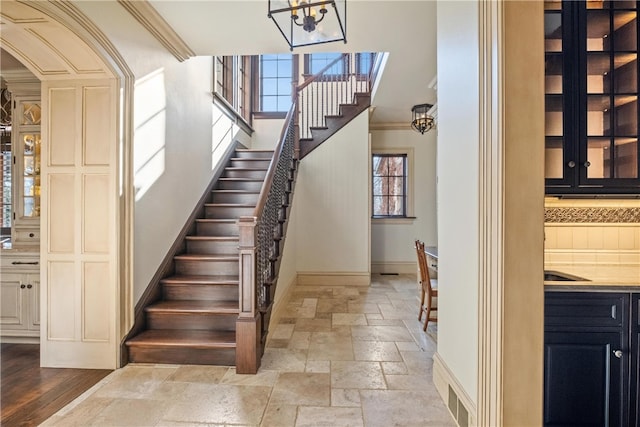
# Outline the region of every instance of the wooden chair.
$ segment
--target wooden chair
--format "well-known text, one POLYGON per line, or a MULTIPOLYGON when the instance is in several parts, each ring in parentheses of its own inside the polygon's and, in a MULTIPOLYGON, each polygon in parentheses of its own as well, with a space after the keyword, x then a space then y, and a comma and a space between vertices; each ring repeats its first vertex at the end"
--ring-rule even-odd
POLYGON ((425 332, 429 321, 437 322, 437 316, 433 316, 437 313, 437 307, 434 303, 434 299, 438 297, 437 283, 437 279, 430 279, 429 271, 428 271, 426 254, 424 248, 424 243, 416 239, 415 242, 415 246, 417 254, 420 276, 419 281, 421 285, 421 292, 420 309, 418 319, 421 322, 423 313, 425 314, 425 320, 423 328, 425 332))

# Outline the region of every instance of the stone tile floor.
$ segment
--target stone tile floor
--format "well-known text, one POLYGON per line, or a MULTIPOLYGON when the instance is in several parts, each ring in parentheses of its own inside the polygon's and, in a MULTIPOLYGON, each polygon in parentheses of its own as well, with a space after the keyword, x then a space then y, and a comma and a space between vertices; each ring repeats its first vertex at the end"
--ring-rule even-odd
POLYGON ((436 349, 432 325, 425 334, 417 319, 418 305, 415 275, 388 276, 372 275, 372 286, 295 286, 277 324, 273 325, 258 375, 237 375, 233 367, 130 364, 114 372, 45 422, 45 426, 270 426, 276 427, 347 426, 455 426, 454 422, 436 390, 432 380, 432 356, 436 349))

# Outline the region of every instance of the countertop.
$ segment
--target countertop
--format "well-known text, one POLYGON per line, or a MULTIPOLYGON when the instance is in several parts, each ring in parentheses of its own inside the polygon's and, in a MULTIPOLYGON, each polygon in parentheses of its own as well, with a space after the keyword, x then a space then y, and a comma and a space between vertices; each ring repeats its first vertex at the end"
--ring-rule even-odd
POLYGON ((545 265, 545 270, 551 270, 569 274, 589 279, 586 281, 545 281, 544 284, 546 290, 621 290, 640 290, 640 267, 628 265, 604 265, 582 264, 554 264, 552 265, 545 265))

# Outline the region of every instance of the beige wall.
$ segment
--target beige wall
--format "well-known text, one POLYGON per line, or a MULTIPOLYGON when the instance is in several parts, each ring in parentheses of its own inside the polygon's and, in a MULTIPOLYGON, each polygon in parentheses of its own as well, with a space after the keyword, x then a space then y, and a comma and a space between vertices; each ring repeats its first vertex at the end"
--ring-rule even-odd
POLYGON ((290 209, 290 214, 285 243, 278 275, 278 279, 274 301, 271 324, 275 324, 274 318, 278 316, 284 306, 286 305, 288 294, 297 283, 297 268, 296 270, 297 259, 296 216, 296 195, 294 192, 293 202, 290 209))
POLYGON ((413 169, 408 171, 412 178, 413 215, 416 219, 406 220, 373 220, 371 227, 371 252, 372 272, 416 273, 416 255, 413 243, 416 238, 422 239, 428 247, 437 245, 436 215, 436 150, 437 130, 433 130, 423 135, 408 128, 404 130, 371 130, 371 137, 372 153, 379 149, 388 151, 410 149, 413 153, 413 169))
MULTIPOLYGON (((543 420, 543 323, 544 289, 543 285, 544 183, 544 43, 543 3, 535 1, 503 1, 502 6, 502 68, 496 74, 502 85, 502 93, 498 92, 502 107, 500 129, 503 133, 503 222, 504 244, 502 256, 504 280, 496 288, 502 287, 502 334, 495 340, 489 338, 497 331, 484 331, 484 344, 497 341, 501 346, 500 359, 486 363, 480 369, 494 369, 501 373, 502 400, 498 414, 502 419, 503 425, 541 425, 543 420)), ((489 306, 483 310, 490 313, 496 308, 489 306)))
POLYGON ((278 142, 284 123, 284 119, 254 119, 252 125, 254 132, 251 139, 251 148, 258 149, 267 149, 271 150, 274 149, 278 142))
POLYGON ((214 170, 228 147, 236 140, 248 141, 248 137, 223 113, 212 103, 209 95, 211 88, 211 58, 192 58, 192 59, 151 75, 148 80, 140 78, 136 86, 134 120, 134 184, 136 189, 134 258, 135 300, 137 300, 149 283, 213 176, 214 170), (156 85, 165 90, 164 96, 154 98, 149 93, 156 85), (179 76, 185 72, 192 77, 186 80, 179 76), (164 82, 147 83, 157 79, 164 82), (155 99, 156 104, 151 103, 149 99, 155 99))
POLYGON ((369 244, 369 166, 368 113, 364 112, 301 161, 295 192, 295 226, 297 262, 296 267, 299 275, 332 274, 345 275, 368 281, 370 267, 369 244))

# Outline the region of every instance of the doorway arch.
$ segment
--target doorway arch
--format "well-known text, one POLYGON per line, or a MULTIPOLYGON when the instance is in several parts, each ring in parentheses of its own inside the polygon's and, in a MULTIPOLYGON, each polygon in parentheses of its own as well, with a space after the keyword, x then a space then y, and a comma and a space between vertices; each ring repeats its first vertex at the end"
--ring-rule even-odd
POLYGON ((3 30, 0 36, 3 48, 21 62, 41 81, 43 110, 42 135, 44 143, 42 169, 41 265, 40 322, 41 366, 114 369, 120 366, 120 341, 130 327, 133 312, 132 289, 132 241, 133 213, 131 103, 134 78, 126 63, 105 35, 73 4, 58 2, 32 2, 28 4, 4 0, 1 15, 3 30))

